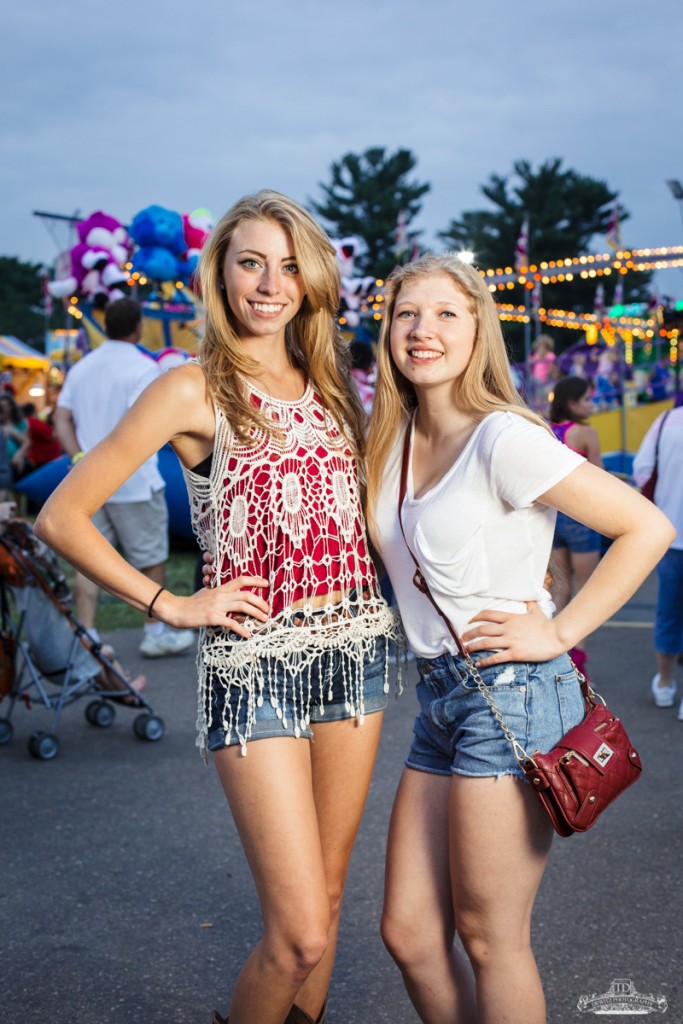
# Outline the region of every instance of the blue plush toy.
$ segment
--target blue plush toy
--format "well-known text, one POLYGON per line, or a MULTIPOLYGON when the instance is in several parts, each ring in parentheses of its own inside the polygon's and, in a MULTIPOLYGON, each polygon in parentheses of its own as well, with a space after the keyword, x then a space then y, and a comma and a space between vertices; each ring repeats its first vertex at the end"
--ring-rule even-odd
POLYGON ((197 265, 197 258, 187 259, 183 258, 187 245, 184 235, 182 218, 180 214, 157 205, 151 205, 136 214, 129 228, 129 233, 139 248, 132 257, 134 270, 156 281, 179 281, 188 282, 197 265))
POLYGON ((186 247, 184 237, 182 219, 179 213, 164 208, 158 205, 150 205, 135 215, 129 229, 129 234, 139 246, 145 248, 159 246, 169 250, 177 255, 181 255, 186 247))

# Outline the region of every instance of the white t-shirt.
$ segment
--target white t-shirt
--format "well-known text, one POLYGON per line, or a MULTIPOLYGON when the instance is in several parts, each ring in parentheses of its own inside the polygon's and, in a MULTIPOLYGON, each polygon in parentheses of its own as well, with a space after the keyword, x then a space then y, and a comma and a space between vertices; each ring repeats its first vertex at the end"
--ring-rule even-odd
MULTIPOLYGON (((683 549, 683 406, 671 410, 664 423, 661 435, 658 457, 658 474, 654 497, 657 505, 676 527, 677 533, 671 547, 679 550, 683 549)), ((652 425, 645 436, 636 455, 633 466, 633 477, 640 487, 648 480, 654 467, 656 445, 664 413, 652 425)))
MULTIPOLYGON (((434 487, 418 499, 414 498, 412 464, 409 472, 402 518, 407 540, 419 563, 434 598, 460 635, 480 610, 493 609, 525 613, 527 601, 537 601, 548 616, 553 608, 543 584, 551 551, 556 511, 534 500, 565 477, 586 460, 556 439, 549 431, 512 412, 495 412, 482 419, 457 460, 434 487)), ((376 543, 395 592, 410 647, 419 656, 433 658, 445 652, 457 653, 456 643, 430 601, 411 583, 415 567, 401 532, 397 512, 404 434, 402 430, 386 464, 376 510, 376 543)))
MULTIPOLYGON (((69 370, 57 402, 58 407, 69 409, 73 417, 76 436, 81 450, 87 452, 111 432, 146 387, 160 375, 157 363, 129 342, 107 340, 69 370)), ((158 469, 158 461, 156 453, 136 471, 109 500, 113 503, 145 502, 164 486, 164 481, 158 469)))

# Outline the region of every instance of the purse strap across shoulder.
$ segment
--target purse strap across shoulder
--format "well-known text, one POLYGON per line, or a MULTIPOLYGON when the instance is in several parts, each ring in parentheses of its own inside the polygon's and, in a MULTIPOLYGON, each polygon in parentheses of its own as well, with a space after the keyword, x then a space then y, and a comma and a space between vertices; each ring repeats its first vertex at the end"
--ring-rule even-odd
POLYGON ((665 423, 672 409, 668 409, 664 414, 657 435, 655 450, 655 458, 653 472, 657 470, 658 466, 660 442, 665 423))

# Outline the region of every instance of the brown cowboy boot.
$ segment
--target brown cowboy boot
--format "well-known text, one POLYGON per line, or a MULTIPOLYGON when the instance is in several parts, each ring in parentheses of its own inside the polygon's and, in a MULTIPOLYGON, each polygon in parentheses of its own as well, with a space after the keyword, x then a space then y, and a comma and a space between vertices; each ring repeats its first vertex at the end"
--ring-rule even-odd
MULTIPOLYGON (((328 1003, 326 999, 320 1014, 315 1022, 307 1013, 297 1006, 293 1005, 284 1023, 285 1024, 325 1024, 328 1003)), ((220 1024, 220 1022, 215 1023, 220 1024)))
MULTIPOLYGON (((327 1008, 327 998, 316 1022, 304 1011, 295 1005, 293 1005, 285 1021, 285 1024, 325 1024, 327 1008)), ((228 1024, 228 1018, 224 1018, 215 1010, 212 1024, 228 1024)))

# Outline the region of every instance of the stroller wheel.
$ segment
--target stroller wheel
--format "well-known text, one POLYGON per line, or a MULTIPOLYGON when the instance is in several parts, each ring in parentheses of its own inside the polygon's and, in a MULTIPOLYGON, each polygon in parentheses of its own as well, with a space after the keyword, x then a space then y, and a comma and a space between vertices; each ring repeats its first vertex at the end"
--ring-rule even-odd
POLYGON ((50 760, 55 758, 59 750, 59 741, 55 735, 41 732, 34 732, 29 739, 28 744, 29 752, 36 758, 40 760, 50 760))
POLYGON ((112 705, 102 700, 90 701, 85 710, 85 714, 87 719, 91 724, 100 728, 107 728, 111 726, 115 717, 115 710, 112 705))
POLYGON ((134 732, 139 738, 154 742, 160 740, 164 734, 165 728, 163 720, 159 717, 147 713, 143 713, 135 717, 133 725, 134 732))
POLYGON ((13 727, 11 721, 8 719, 0 719, 0 745, 8 744, 11 740, 13 735, 13 727))

